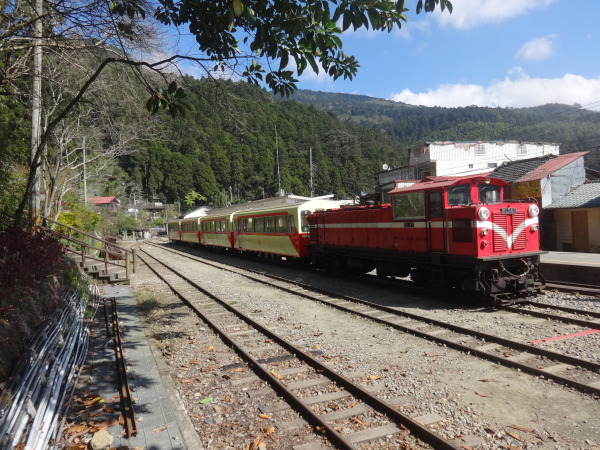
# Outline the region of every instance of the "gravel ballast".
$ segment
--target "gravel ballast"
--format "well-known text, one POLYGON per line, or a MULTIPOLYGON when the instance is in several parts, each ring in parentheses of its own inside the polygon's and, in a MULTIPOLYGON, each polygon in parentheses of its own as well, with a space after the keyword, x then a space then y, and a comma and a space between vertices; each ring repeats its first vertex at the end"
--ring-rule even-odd
MULTIPOLYGON (((381 324, 248 280, 240 276, 161 252, 173 268, 181 270, 215 294, 224 296, 229 303, 281 334, 305 351, 318 350, 327 364, 341 373, 363 373, 362 385, 379 385, 378 394, 412 417, 434 417, 431 427, 444 437, 466 448, 522 448, 575 449, 600 448, 600 403, 598 398, 569 389, 546 379, 519 372, 410 335, 381 324)), ((205 448, 244 448, 262 440, 267 447, 286 449, 301 445, 320 445, 325 449, 331 444, 316 435, 305 425, 287 431, 279 424, 302 420, 294 411, 263 415, 260 409, 268 400, 249 394, 268 386, 263 381, 252 379, 252 371, 240 363, 239 357, 231 350, 142 264, 131 283, 144 314, 147 334, 159 349, 179 392, 182 401, 205 448)), ((343 281, 314 272, 294 273, 293 268, 267 266, 268 270, 309 281, 317 286, 392 306, 522 342, 572 333, 581 328, 508 312, 450 304, 421 295, 399 293, 355 282, 343 281)), ((540 345, 546 348, 593 361, 600 361, 600 333, 540 345)), ((536 300, 600 312, 600 299, 549 292, 536 300)), ((361 448, 402 448, 391 439, 364 444, 361 448)), ((359 420, 375 422, 378 418, 366 415, 359 420)), ((329 412, 327 404, 316 407, 321 412, 329 412)), ((409 441, 410 448, 420 448, 418 441, 409 441)), ((149 251, 160 252, 153 246, 141 245, 149 251)), ((259 263, 243 262, 254 267, 259 263)))

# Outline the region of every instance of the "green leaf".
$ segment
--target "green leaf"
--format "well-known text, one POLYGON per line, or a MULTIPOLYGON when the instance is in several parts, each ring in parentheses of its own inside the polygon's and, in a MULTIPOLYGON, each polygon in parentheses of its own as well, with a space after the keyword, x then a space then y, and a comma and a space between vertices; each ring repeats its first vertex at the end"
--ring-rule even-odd
POLYGON ((319 69, 312 54, 308 53, 305 53, 305 55, 306 59, 311 66, 314 72, 317 74, 319 73, 319 69))
POLYGON ((289 60, 289 53, 286 51, 282 51, 281 57, 280 60, 280 65, 279 70, 281 70, 288 66, 289 60))
POLYGON ((342 47, 342 43, 341 39, 337 36, 335 35, 331 35, 330 38, 334 43, 337 48, 341 49, 342 47))
POLYGON ((211 402, 212 400, 212 398, 208 397, 206 398, 205 398, 199 401, 200 404, 207 404, 211 402))
POLYGON ((343 31, 345 31, 349 28, 352 23, 352 14, 348 11, 347 10, 344 14, 343 21, 343 31))
POLYGON ((233 0, 233 8, 235 16, 237 17, 241 16, 244 10, 244 6, 241 0, 233 0))
POLYGON ((168 87, 168 94, 171 95, 175 94, 175 93, 177 90, 177 85, 176 81, 174 81, 170 83, 168 87))
MULTIPOLYGON (((371 8, 367 11, 369 18, 369 20, 375 30, 380 28, 380 17, 378 13, 375 9, 371 8)), ((368 24, 367 27, 368 29, 368 24)))

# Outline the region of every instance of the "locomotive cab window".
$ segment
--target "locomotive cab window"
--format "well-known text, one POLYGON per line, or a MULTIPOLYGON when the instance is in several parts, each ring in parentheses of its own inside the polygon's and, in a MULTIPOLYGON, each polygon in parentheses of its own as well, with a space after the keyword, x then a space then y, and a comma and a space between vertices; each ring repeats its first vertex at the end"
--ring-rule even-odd
POLYGON ((478 188, 479 202, 488 203, 494 203, 500 201, 500 186, 483 183, 479 183, 478 188))
POLYGON ((436 191, 429 193, 429 212, 430 218, 438 218, 442 217, 443 205, 443 201, 442 192, 436 191))
POLYGON ((393 202, 394 220, 412 219, 425 217, 424 192, 413 192, 409 193, 401 194, 393 196, 393 202))
POLYGON ((472 203, 471 192, 471 185, 467 183, 468 184, 461 184, 448 188, 448 201, 449 205, 467 205, 472 203))

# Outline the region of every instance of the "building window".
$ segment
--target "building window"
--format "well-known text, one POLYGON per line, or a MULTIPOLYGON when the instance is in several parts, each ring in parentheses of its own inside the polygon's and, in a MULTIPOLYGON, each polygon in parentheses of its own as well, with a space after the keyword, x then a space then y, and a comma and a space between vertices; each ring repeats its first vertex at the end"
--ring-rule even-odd
POLYGON ((485 144, 477 144, 476 143, 474 153, 475 151, 475 156, 485 156, 486 154, 486 149, 485 144))
POLYGON ((517 155, 520 156, 526 156, 527 154, 527 146, 524 144, 520 144, 517 148, 517 155))
POLYGON ((474 168, 474 164, 469 164, 468 167, 469 169, 473 169, 474 168))
POLYGON ((489 163, 487 164, 488 168, 495 168, 497 167, 497 163, 489 163))

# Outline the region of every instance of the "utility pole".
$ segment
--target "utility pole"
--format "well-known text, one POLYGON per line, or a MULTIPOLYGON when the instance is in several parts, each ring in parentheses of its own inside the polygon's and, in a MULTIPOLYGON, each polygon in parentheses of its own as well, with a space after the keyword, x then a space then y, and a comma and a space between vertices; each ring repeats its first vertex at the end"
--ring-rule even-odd
POLYGON ((86 165, 86 149, 85 136, 83 139, 82 153, 83 157, 83 178, 84 200, 84 204, 86 208, 88 204, 87 194, 86 165))
POLYGON ((42 45, 43 31, 42 17, 43 11, 43 0, 36 0, 35 5, 35 13, 37 17, 34 24, 33 43, 33 71, 32 94, 31 148, 30 157, 32 168, 34 172, 33 179, 30 188, 30 224, 35 226, 39 221, 41 205, 40 192, 41 164, 41 120, 42 98, 42 65, 43 61, 42 57, 43 53, 42 45))
POLYGON ((309 147, 309 160, 310 180, 310 196, 311 198, 314 196, 313 187, 313 173, 312 154, 312 147, 309 147))
POLYGON ((277 195, 280 196, 281 194, 281 189, 280 170, 279 163, 278 144, 278 138, 276 126, 275 125, 275 129, 276 149, 276 156, 277 168, 278 186, 278 190, 277 195))

